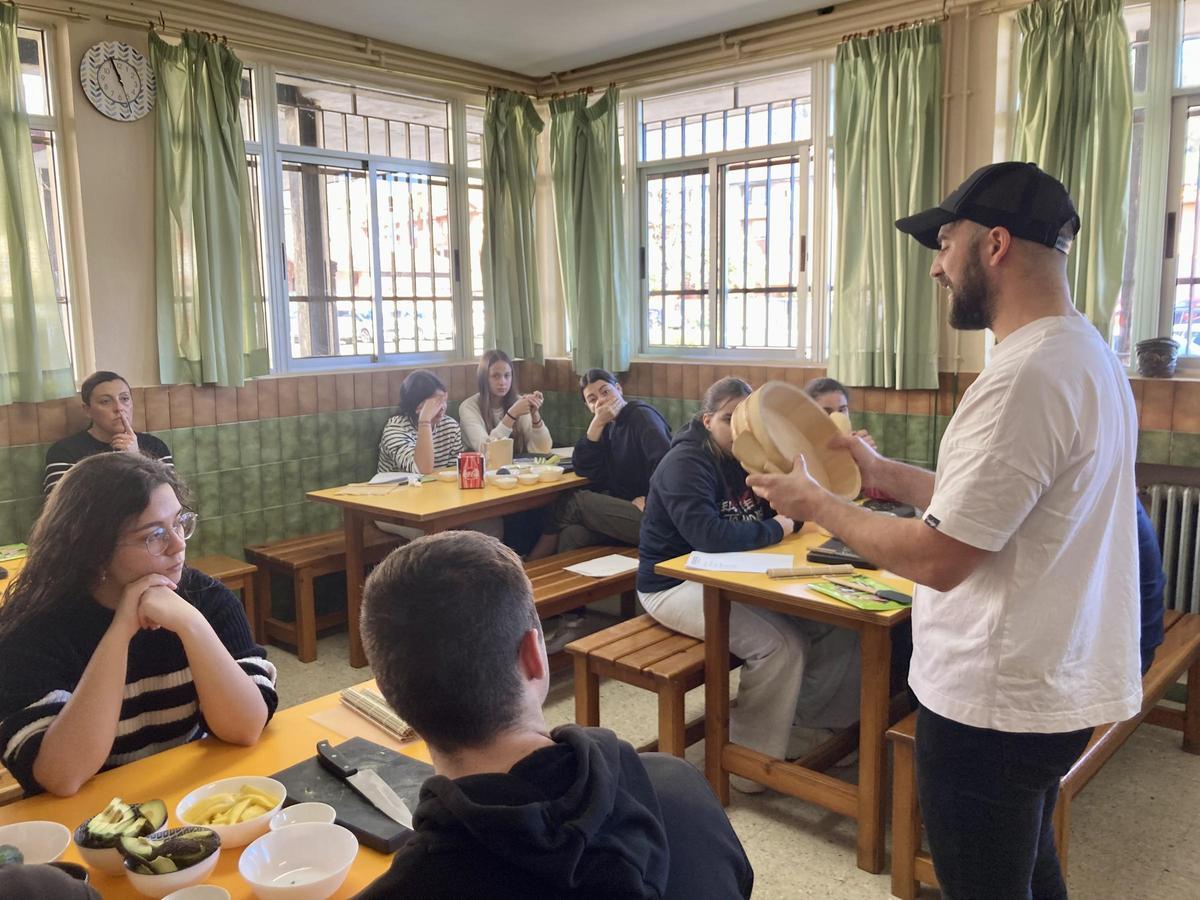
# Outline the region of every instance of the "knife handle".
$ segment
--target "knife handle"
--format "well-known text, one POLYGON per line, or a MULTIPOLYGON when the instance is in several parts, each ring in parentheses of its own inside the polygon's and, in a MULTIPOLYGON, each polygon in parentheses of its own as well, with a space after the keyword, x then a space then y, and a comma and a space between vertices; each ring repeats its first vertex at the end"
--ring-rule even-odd
POLYGON ((319 763, 333 774, 344 780, 354 775, 358 772, 357 768, 349 764, 343 755, 326 740, 322 740, 317 743, 316 747, 319 763))

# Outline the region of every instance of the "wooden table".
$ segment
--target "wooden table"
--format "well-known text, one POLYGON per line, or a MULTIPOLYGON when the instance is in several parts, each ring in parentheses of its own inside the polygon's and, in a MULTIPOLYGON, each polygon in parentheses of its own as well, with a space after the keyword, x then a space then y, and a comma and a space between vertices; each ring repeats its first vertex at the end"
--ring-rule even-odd
MULTIPOLYGON (((875 874, 883 869, 886 786, 886 731, 889 725, 891 630, 909 619, 909 608, 886 612, 864 611, 808 590, 805 585, 815 579, 772 580, 763 574, 697 571, 685 568, 686 555, 656 565, 656 573, 704 584, 706 719, 706 775, 721 801, 729 803, 729 773, 739 774, 858 821, 857 859, 859 867, 875 874), (821 771, 770 757, 729 740, 729 622, 731 601, 856 630, 860 637, 862 656, 859 743, 859 784, 848 784, 821 771)), ((811 526, 781 543, 755 552, 795 554, 796 565, 803 565, 806 550, 828 539, 811 526)), ((911 595, 913 584, 888 572, 862 571, 911 595)))
POLYGON ((10 583, 21 570, 24 566, 26 562, 27 557, 19 557, 0 562, 0 567, 6 570, 7 574, 0 577, 0 605, 3 605, 4 599, 4 593, 7 589, 10 583))
MULTIPOLYGON (((237 747, 209 738, 175 748, 102 773, 90 780, 73 798, 58 798, 43 794, 0 808, 0 825, 29 820, 57 821, 72 830, 116 797, 135 802, 158 798, 166 802, 172 828, 177 824, 174 813, 176 805, 188 791, 217 779, 251 774, 269 775, 314 755, 317 740, 331 738, 336 742, 355 735, 338 735, 329 728, 309 720, 309 716, 339 703, 337 692, 277 713, 254 748, 237 747)), ((392 857, 362 846, 344 885, 334 896, 340 898, 352 896, 385 871, 392 857)), ((236 870, 243 848, 224 850, 215 870, 206 882, 223 886, 235 900, 253 898, 253 891, 236 870)), ((106 900, 140 897, 125 877, 91 871, 91 883, 106 900)), ((428 762, 428 752, 423 741, 404 745, 404 753, 428 762)), ((73 842, 61 859, 83 863, 73 842)))
POLYGON ((373 520, 385 520, 431 533, 457 528, 488 518, 502 516, 548 505, 561 493, 588 484, 587 479, 567 472, 559 481, 502 489, 489 484, 482 489, 462 490, 457 484, 437 481, 425 482, 418 487, 406 486, 384 495, 359 495, 342 493, 344 488, 336 487, 310 492, 306 495, 309 499, 339 506, 343 512, 345 536, 348 629, 350 637, 349 663, 354 667, 364 667, 367 662, 363 648, 359 626, 364 564, 364 526, 373 520))

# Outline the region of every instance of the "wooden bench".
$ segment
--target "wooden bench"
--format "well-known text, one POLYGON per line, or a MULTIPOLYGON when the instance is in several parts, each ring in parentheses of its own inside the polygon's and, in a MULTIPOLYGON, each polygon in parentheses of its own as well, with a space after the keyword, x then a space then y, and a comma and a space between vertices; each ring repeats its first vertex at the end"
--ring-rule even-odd
MULTIPOLYGON (((683 757, 686 747, 700 740, 704 734, 703 717, 688 724, 685 720, 684 697, 688 691, 704 683, 704 641, 677 632, 660 624, 649 615, 642 615, 569 643, 565 649, 573 657, 576 716, 576 723, 587 726, 599 726, 599 679, 609 677, 655 693, 658 698, 658 741, 647 748, 683 757)), ((731 658, 731 667, 741 663, 731 658)))
MULTIPOLYGON (((257 566, 255 577, 255 591, 257 598, 255 632, 259 640, 295 646, 298 659, 305 663, 316 659, 316 637, 318 632, 347 622, 344 609, 317 617, 313 585, 316 577, 345 570, 345 531, 338 530, 293 538, 274 543, 249 546, 244 551, 248 560, 257 566), (292 580, 295 607, 294 620, 290 622, 273 617, 271 606, 271 578, 276 573, 292 580)), ((402 541, 371 528, 365 536, 364 559, 367 565, 377 564, 402 541)))
MULTIPOLYGON (((265 639, 259 628, 259 614, 257 609, 254 579, 257 569, 255 565, 225 555, 212 555, 190 561, 190 566, 221 582, 232 591, 241 593, 247 620, 250 625, 255 641, 261 642, 265 639)), ((269 592, 267 596, 269 603, 269 592)))
POLYGON ((636 599, 636 570, 611 576, 593 577, 566 571, 566 567, 601 557, 615 554, 637 559, 637 549, 629 547, 595 546, 568 551, 527 563, 524 568, 532 584, 535 603, 539 617, 543 620, 614 595, 620 595, 622 617, 634 615, 636 599))
MULTIPOLYGON (((1166 636, 1143 680, 1143 705, 1140 713, 1127 721, 1097 727, 1086 749, 1062 780, 1054 816, 1055 838, 1062 868, 1067 869, 1070 811, 1073 800, 1143 720, 1183 732, 1183 750, 1200 755, 1200 615, 1168 610, 1165 617, 1166 636), (1159 706, 1166 692, 1187 672, 1186 704, 1183 710, 1159 706)), ((917 713, 913 713, 887 732, 894 749, 892 894, 905 900, 917 897, 921 884, 938 885, 931 857, 920 848, 922 831, 918 805, 914 751, 917 713)))

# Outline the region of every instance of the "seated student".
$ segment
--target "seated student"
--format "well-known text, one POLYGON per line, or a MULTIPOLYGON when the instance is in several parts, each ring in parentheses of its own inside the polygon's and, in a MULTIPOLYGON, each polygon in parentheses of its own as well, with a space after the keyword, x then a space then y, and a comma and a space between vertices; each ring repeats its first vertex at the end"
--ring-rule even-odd
POLYGON ((528 580, 516 555, 497 541, 478 534, 450 532, 422 538, 393 552, 369 577, 364 592, 362 627, 366 652, 383 696, 428 744, 436 774, 424 783, 414 817, 415 834, 397 851, 390 870, 359 894, 359 898, 598 898, 749 898, 754 875, 739 841, 707 783, 687 762, 661 754, 640 754, 606 729, 565 725, 550 731, 541 712, 550 681, 546 651, 528 580))
POLYGON ((496 349, 487 352, 481 357, 477 372, 478 393, 463 400, 458 409, 464 444, 471 450, 480 451, 484 441, 512 437, 514 456, 549 453, 552 447, 551 433, 541 417, 542 393, 538 392, 523 395, 519 393, 511 359, 504 351, 496 349))
POLYGON ((653 406, 637 400, 626 401, 621 387, 614 374, 602 369, 591 369, 580 378, 580 390, 584 401, 593 416, 585 435, 576 442, 572 458, 575 473, 590 479, 589 489, 567 492, 555 508, 555 523, 559 530, 558 550, 562 551, 604 543, 637 544, 651 475, 670 446, 671 434, 666 420, 653 406))
MULTIPOLYGON (((844 415, 850 420, 849 391, 839 382, 832 378, 825 377, 812 380, 804 388, 805 392, 828 414, 838 412, 844 415)), ((853 435, 859 437, 875 450, 876 444, 869 432, 863 429, 853 431, 853 435)))
MULTIPOLYGON (((697 638, 704 638, 703 586, 654 573, 658 563, 695 550, 710 552, 745 551, 776 544, 793 531, 793 520, 776 513, 746 486, 746 474, 732 454, 731 415, 752 389, 743 380, 728 376, 709 387, 697 416, 678 432, 652 478, 641 531, 637 585, 639 598, 649 614, 668 627, 697 638)), ((857 721, 860 671, 857 635, 852 631, 736 603, 730 613, 730 651, 743 660, 737 704, 731 714, 731 739, 775 758, 797 758, 833 734, 830 729, 846 727, 857 721)), ((735 775, 730 782, 742 792, 761 792, 763 786, 735 775)))
POLYGON ((1141 669, 1143 676, 1153 663, 1157 648, 1164 640, 1164 600, 1165 578, 1159 541, 1151 520, 1139 498, 1136 504, 1139 557, 1141 616, 1141 632, 1140 641, 1141 669))
POLYGON ((463 447, 459 424, 446 414, 448 394, 444 384, 432 372, 422 369, 410 373, 402 382, 397 413, 386 422, 380 441, 377 472, 382 473, 400 472, 430 474, 436 469, 454 466, 463 447))
POLYGON ((199 738, 208 732, 225 741, 246 746, 255 743, 276 707, 275 669, 252 639, 241 602, 218 581, 185 565, 186 542, 196 527, 196 514, 185 508, 183 488, 169 467, 139 454, 116 453, 93 456, 75 465, 50 496, 31 533, 26 565, 6 591, 0 622, 0 759, 28 793, 46 790, 61 796, 73 795, 93 774, 199 738))
POLYGON ((151 434, 134 432, 132 425, 133 410, 132 393, 127 381, 117 373, 109 371, 97 371, 84 381, 81 388, 82 403, 91 421, 89 428, 55 443, 47 450, 43 490, 47 495, 74 464, 87 457, 103 452, 120 451, 145 454, 173 466, 171 451, 163 441, 151 434))

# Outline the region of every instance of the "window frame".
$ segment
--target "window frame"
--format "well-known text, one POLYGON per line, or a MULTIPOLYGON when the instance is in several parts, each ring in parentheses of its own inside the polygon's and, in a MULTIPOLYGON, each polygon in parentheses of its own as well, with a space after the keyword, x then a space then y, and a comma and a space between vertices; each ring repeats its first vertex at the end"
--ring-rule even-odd
POLYGON ((262 265, 269 332, 272 375, 299 374, 391 367, 433 366, 474 358, 471 268, 463 252, 470 252, 468 181, 471 176, 482 177, 482 169, 467 166, 466 105, 481 106, 484 98, 469 93, 448 93, 402 82, 381 83, 294 65, 282 65, 248 56, 243 61, 253 80, 256 142, 246 141, 247 154, 259 156, 262 265), (283 210, 283 165, 295 162, 358 169, 366 173, 370 206, 372 301, 374 324, 374 353, 296 358, 292 355, 283 210), (382 352, 384 340, 380 234, 375 179, 379 173, 398 172, 446 178, 449 189, 447 211, 450 218, 451 292, 455 329, 454 347, 444 351, 382 352), (399 93, 443 101, 448 105, 447 163, 403 159, 375 154, 282 144, 279 139, 276 77, 280 73, 366 90, 399 93))
POLYGON ((627 228, 627 265, 635 286, 633 299, 638 316, 634 362, 716 360, 733 364, 744 362, 823 364, 827 360, 832 280, 829 263, 831 246, 836 240, 829 227, 832 220, 828 187, 832 170, 832 76, 834 49, 706 72, 700 75, 640 86, 622 95, 625 107, 624 133, 636 136, 626 149, 625 166, 626 220, 637 228, 627 228), (724 279, 721 273, 722 197, 721 167, 730 164, 812 153, 812 182, 804 187, 805 201, 814 212, 806 237, 808 264, 800 276, 808 285, 806 297, 803 283, 797 285, 797 313, 800 323, 797 346, 786 348, 723 348, 724 279), (665 94, 795 71, 810 68, 810 136, 808 140, 766 144, 762 146, 642 162, 641 100, 665 94), (645 176, 696 170, 707 166, 709 179, 708 290, 709 336, 705 346, 685 347, 651 346, 649 329, 648 279, 643 276, 640 257, 648 236, 648 218, 645 202, 645 176), (805 353, 806 321, 812 303, 812 354, 805 353))

